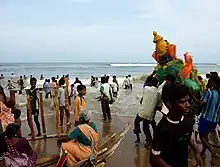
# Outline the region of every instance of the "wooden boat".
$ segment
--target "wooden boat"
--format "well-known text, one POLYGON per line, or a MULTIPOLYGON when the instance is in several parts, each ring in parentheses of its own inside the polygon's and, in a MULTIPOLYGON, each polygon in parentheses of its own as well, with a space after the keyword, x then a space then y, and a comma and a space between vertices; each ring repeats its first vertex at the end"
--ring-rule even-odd
MULTIPOLYGON (((131 125, 129 122, 120 132, 114 133, 107 135, 104 139, 100 141, 99 148, 100 152, 99 150, 97 157, 95 159, 89 160, 88 159, 81 161, 76 164, 76 167, 104 167, 107 161, 114 153, 114 152, 118 147, 123 139, 125 135, 131 127, 131 125)), ((36 167, 41 167, 46 166, 53 165, 57 163, 59 159, 59 155, 53 155, 51 156, 43 157, 39 157, 37 161, 36 167)))

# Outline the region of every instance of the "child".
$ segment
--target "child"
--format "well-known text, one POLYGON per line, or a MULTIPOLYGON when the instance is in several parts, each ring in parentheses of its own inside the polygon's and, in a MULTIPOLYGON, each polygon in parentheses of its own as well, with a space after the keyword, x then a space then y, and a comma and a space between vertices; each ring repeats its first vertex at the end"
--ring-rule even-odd
POLYGON ((74 112, 75 126, 78 126, 79 124, 79 115, 80 111, 84 110, 86 107, 86 102, 83 96, 87 95, 86 94, 86 86, 84 85, 79 85, 78 84, 77 89, 78 94, 74 100, 74 104, 73 106, 74 112))
POLYGON ((148 86, 145 86, 144 90, 143 97, 141 100, 142 108, 137 115, 134 122, 134 128, 133 132, 136 134, 137 138, 138 139, 134 142, 137 144, 141 143, 140 142, 140 138, 139 134, 141 133, 140 126, 140 122, 144 121, 143 122, 143 130, 146 137, 146 145, 144 146, 148 147, 151 143, 152 139, 151 134, 149 128, 150 123, 154 131, 156 127, 156 123, 154 119, 154 118, 157 108, 161 108, 162 104, 160 104, 160 102, 159 98, 160 98, 157 87, 158 83, 158 82, 157 78, 153 77, 149 77, 147 82, 148 86))
POLYGON ((67 124, 70 124, 69 120, 70 118, 70 113, 68 109, 66 108, 65 99, 65 85, 64 87, 65 82, 64 78, 61 78, 59 81, 58 97, 59 102, 60 114, 60 119, 61 133, 63 133, 63 127, 64 111, 66 115, 66 120, 67 124))
POLYGON ((20 118, 21 114, 21 110, 19 109, 15 109, 14 112, 14 123, 18 124, 20 126, 20 130, 18 131, 17 136, 19 137, 23 136, 21 134, 21 119, 20 118))

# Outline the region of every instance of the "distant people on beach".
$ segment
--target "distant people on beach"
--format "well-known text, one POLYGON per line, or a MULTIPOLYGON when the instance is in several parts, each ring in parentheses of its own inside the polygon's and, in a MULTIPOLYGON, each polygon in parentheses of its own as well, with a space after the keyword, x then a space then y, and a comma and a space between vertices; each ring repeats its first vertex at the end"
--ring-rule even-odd
POLYGON ((90 86, 93 87, 95 86, 95 77, 93 76, 91 76, 91 79, 90 86))
POLYGON ((129 84, 128 77, 127 75, 124 81, 122 87, 123 85, 124 89, 129 89, 129 84))
POLYGON ((4 75, 2 74, 1 73, 0 79, 4 79, 4 75))
POLYGON ((20 76, 20 78, 18 82, 19 88, 20 86, 19 95, 22 94, 22 90, 24 89, 24 82, 22 76, 20 76))
POLYGON ((43 89, 45 92, 45 99, 48 99, 50 97, 51 99, 51 88, 50 79, 45 79, 44 86, 43 84, 43 89))
POLYGON ((53 108, 54 108, 56 103, 55 104, 56 98, 55 97, 58 86, 57 83, 57 79, 56 81, 55 77, 52 77, 52 83, 51 81, 50 85, 51 99, 52 97, 50 107, 53 108))
POLYGON ((41 73, 40 80, 44 80, 44 78, 43 73, 42 75, 41 73))
POLYGON ((27 78, 25 74, 23 77, 24 77, 24 80, 28 79, 27 78))
MULTIPOLYGON (((36 125, 38 132, 37 136, 41 136, 41 131, 39 119, 38 116, 39 118, 39 91, 36 87, 37 81, 37 79, 33 77, 31 78, 30 79, 31 88, 28 90, 27 91, 28 96, 29 94, 30 100, 30 105, 32 113, 32 114, 34 117, 34 121, 36 125)), ((31 128, 31 124, 28 116, 28 108, 27 111, 27 118, 29 127, 31 128)), ((33 134, 28 134, 31 135, 33 134)), ((29 107, 28 105, 27 107, 29 107)))
POLYGON ((0 80, 0 86, 2 86, 2 80, 4 79, 4 75, 2 74, 1 73, 0 80))
POLYGON ((113 82, 117 84, 117 89, 119 92, 119 84, 117 79, 115 75, 113 77, 113 82))
POLYGON ((8 88, 10 90, 16 88, 12 83, 11 80, 8 80, 8 82, 5 88, 8 88))
POLYGON ((100 86, 100 82, 98 78, 99 77, 96 77, 94 83, 95 88, 98 88, 100 86))
POLYGON ((132 89, 133 84, 132 80, 133 80, 130 74, 128 76, 128 81, 129 89, 133 90, 132 89))
MULTIPOLYGON (((74 86, 76 84, 82 85, 82 83, 77 76, 75 79, 74 86)), ((79 85, 77 85, 77 86, 78 86, 79 85)))
POLYGON ((58 76, 57 74, 56 79, 59 79, 59 75, 58 76))
POLYGON ((14 73, 11 73, 11 78, 12 80, 16 78, 15 77, 14 73))
POLYGON ((113 76, 113 80, 111 86, 114 99, 115 97, 116 99, 118 94, 119 88, 119 86, 116 79, 116 76, 113 76))
POLYGON ((105 121, 106 119, 111 120, 111 113, 109 104, 112 104, 114 102, 113 97, 112 91, 109 83, 108 82, 109 77, 105 76, 104 76, 102 77, 101 78, 101 85, 100 89, 101 97, 101 104, 103 116, 103 120, 105 121))

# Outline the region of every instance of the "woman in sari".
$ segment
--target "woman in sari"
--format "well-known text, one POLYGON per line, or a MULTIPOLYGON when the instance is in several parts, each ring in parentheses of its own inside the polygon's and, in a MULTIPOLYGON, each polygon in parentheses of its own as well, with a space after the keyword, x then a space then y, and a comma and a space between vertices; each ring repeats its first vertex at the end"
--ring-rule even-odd
POLYGON ((5 154, 5 159, 6 167, 35 167, 37 156, 35 152, 34 153, 26 138, 22 137, 18 137, 16 136, 20 128, 21 127, 17 124, 13 123, 8 125, 5 132, 4 131, 7 145, 7 151, 5 154))
POLYGON ((9 108, 5 105, 7 105, 7 100, 6 96, 4 92, 4 90, 2 86, 0 86, 0 132, 5 131, 6 128, 9 123, 13 123, 14 121, 14 116, 11 112, 9 108))
POLYGON ((80 125, 79 125, 74 129, 72 133, 69 134, 67 138, 63 139, 62 139, 58 142, 61 143, 62 141, 61 148, 61 152, 67 151, 67 166, 75 167, 73 166, 75 166, 77 162, 91 158, 91 159, 95 158, 97 154, 99 137, 97 131, 96 125, 94 123, 90 122, 91 115, 91 111, 90 111, 85 110, 81 111, 79 115, 79 119, 80 125))

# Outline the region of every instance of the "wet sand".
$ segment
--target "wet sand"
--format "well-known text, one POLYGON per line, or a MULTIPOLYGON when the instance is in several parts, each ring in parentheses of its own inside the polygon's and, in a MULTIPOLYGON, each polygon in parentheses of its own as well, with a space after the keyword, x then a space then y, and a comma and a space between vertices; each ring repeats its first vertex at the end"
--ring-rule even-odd
MULTIPOLYGON (((142 144, 137 147, 133 144, 135 137, 133 133, 131 128, 123 140, 120 145, 116 150, 113 156, 107 161, 106 167, 120 166, 123 167, 150 167, 149 162, 149 150, 145 149, 144 144, 144 138, 143 133, 141 137, 142 144)), ((119 131, 129 122, 133 123, 133 117, 129 117, 113 116, 112 122, 102 122, 100 115, 96 114, 91 118, 97 125, 100 137, 102 138, 111 132, 115 132, 119 131)), ((42 156, 58 154, 59 150, 57 146, 57 137, 52 139, 47 139, 32 141, 30 142, 32 147, 36 151, 39 156, 42 156)), ((47 134, 56 134, 56 128, 55 115, 53 116, 49 116, 45 117, 47 128, 47 134)), ((27 136, 29 131, 26 121, 22 121, 22 130, 23 136, 27 136)), ((194 161, 192 157, 193 153, 190 153, 189 160, 190 167, 194 167, 194 161)), ((213 167, 219 167, 220 163, 219 159, 214 162, 213 167)), ((156 115, 159 117, 162 115, 158 114, 156 115)), ((220 153, 219 149, 218 152, 220 153)))

